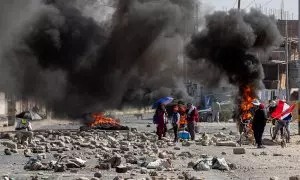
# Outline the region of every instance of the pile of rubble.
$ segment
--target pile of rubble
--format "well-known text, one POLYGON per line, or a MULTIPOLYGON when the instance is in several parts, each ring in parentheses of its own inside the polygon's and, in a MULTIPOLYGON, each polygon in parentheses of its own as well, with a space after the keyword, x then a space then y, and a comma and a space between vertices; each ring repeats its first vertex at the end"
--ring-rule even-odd
POLYGON ((210 135, 206 133, 203 133, 201 137, 197 141, 196 139, 197 144, 196 142, 197 145, 207 146, 211 145, 220 146, 225 146, 236 147, 237 145, 236 141, 237 137, 237 134, 232 132, 231 131, 229 135, 225 135, 224 133, 221 132, 214 134, 211 138, 210 135))
MULTIPOLYGON (((180 159, 194 159, 199 158, 197 161, 188 163, 187 167, 192 168, 197 171, 206 171, 211 169, 215 169, 225 171, 232 169, 230 165, 223 158, 211 157, 207 155, 196 155, 192 154, 188 151, 177 151, 181 148, 170 140, 166 139, 158 141, 155 133, 142 133, 134 129, 125 132, 113 131, 99 131, 93 129, 88 131, 44 131, 35 133, 33 143, 22 145, 17 144, 13 134, 2 134, 1 137, 7 139, 1 143, 7 147, 5 154, 10 155, 17 153, 22 149, 25 157, 29 158, 27 163, 25 164, 24 169, 30 171, 46 171, 62 172, 67 171, 74 172, 78 169, 84 168, 100 170, 113 171, 117 173, 124 173, 129 172, 132 174, 140 174, 148 176, 158 176, 158 173, 164 171, 181 171, 178 169, 174 168, 173 160, 180 159), (93 159, 97 159, 97 164, 92 166, 86 164, 93 159)), ((196 143, 203 145, 216 144, 222 140, 229 140, 220 133, 210 138, 205 133, 196 143)), ((183 141, 181 146, 190 146, 192 143, 188 141, 183 141)))

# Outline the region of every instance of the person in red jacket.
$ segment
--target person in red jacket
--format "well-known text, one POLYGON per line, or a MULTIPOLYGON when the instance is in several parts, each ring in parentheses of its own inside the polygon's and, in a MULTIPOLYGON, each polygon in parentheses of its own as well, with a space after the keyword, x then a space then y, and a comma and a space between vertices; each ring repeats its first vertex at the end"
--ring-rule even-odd
POLYGON ((166 109, 164 104, 160 104, 156 110, 155 115, 155 124, 157 124, 157 131, 158 139, 161 140, 163 135, 164 135, 166 130, 165 129, 165 123, 166 109))
POLYGON ((198 120, 198 113, 197 108, 190 103, 188 103, 187 106, 187 124, 188 132, 190 133, 191 139, 191 140, 195 140, 195 124, 198 120))

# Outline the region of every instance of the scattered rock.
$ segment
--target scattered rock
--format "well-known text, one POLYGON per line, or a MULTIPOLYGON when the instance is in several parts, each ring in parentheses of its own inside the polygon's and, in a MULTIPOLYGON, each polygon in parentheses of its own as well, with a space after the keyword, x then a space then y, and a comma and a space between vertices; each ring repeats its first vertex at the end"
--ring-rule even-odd
POLYGON ((142 169, 141 167, 140 173, 143 174, 147 174, 148 172, 148 170, 147 169, 143 167, 142 169))
POLYGON ((273 177, 271 177, 270 180, 279 180, 279 178, 275 176, 273 177))
POLYGON ((110 168, 110 164, 106 163, 101 163, 95 167, 101 170, 109 170, 110 168))
POLYGON ((182 144, 182 146, 190 146, 191 144, 191 142, 189 141, 183 141, 182 144))
POLYGON ((146 127, 150 127, 152 126, 148 124, 146 127))
POLYGON ((166 152, 160 152, 158 155, 158 157, 162 159, 167 158, 167 156, 166 152))
POLYGON ((223 152, 220 154, 225 155, 226 155, 226 152, 223 152))
POLYGON ((180 150, 180 147, 176 146, 175 145, 174 150, 180 150))
POLYGON ((216 145, 217 146, 226 146, 233 147, 237 147, 237 143, 232 141, 219 141, 221 142, 217 142, 216 145))
POLYGON ((209 171, 210 169, 210 167, 208 163, 209 162, 201 161, 200 162, 196 164, 193 168, 194 170, 199 171, 209 171))
POLYGON ((75 180, 89 180, 89 178, 84 177, 80 177, 75 180))
POLYGON ((102 176, 102 174, 100 172, 96 172, 94 175, 94 177, 101 178, 102 176))
POLYGON ((237 169, 237 165, 233 163, 228 163, 229 168, 232 170, 236 170, 237 169))
POLYGON ((255 152, 252 152, 252 155, 257 156, 259 156, 259 154, 255 152))
POLYGON ((109 163, 110 163, 112 168, 114 168, 120 165, 122 161, 122 159, 121 155, 117 154, 114 155, 116 156, 114 156, 108 160, 104 162, 109 163))
POLYGON ((212 162, 213 166, 212 164, 212 169, 227 170, 229 170, 229 167, 227 163, 224 158, 213 158, 212 162))
POLYGON ((118 176, 113 179, 114 180, 123 180, 123 178, 118 176))
POLYGON ((295 175, 297 176, 293 176, 289 177, 289 180, 300 180, 300 175, 295 175))
POLYGON ((149 175, 153 177, 154 176, 158 176, 158 173, 156 171, 153 171, 149 172, 149 175))
POLYGON ((6 149, 8 148, 4 149, 5 156, 6 155, 12 155, 12 154, 10 150, 11 149, 6 149))
POLYGON ((283 156, 283 154, 277 153, 273 153, 273 156, 283 156))
POLYGON ((233 154, 245 154, 246 152, 245 148, 233 148, 233 154))
POLYGON ((32 155, 30 149, 24 149, 24 156, 27 157, 31 157, 32 155))
POLYGON ((188 168, 193 168, 195 165, 195 163, 191 161, 191 162, 188 163, 188 168))
POLYGON ((121 165, 116 167, 116 172, 119 173, 126 173, 128 169, 126 166, 121 165))
POLYGON ((64 164, 56 164, 54 167, 54 172, 65 172, 67 168, 66 167, 64 164))
POLYGON ((222 132, 218 132, 220 133, 214 134, 215 137, 222 138, 226 138, 227 136, 222 132))
POLYGON ((259 154, 262 155, 267 155, 269 154, 265 151, 263 151, 259 154))
POLYGON ((10 149, 17 149, 17 144, 13 142, 11 142, 5 141, 7 142, 2 142, 2 144, 10 149))
POLYGON ((157 169, 158 167, 167 168, 171 168, 171 160, 167 159, 158 159, 158 160, 151 162, 147 165, 147 169, 157 169))

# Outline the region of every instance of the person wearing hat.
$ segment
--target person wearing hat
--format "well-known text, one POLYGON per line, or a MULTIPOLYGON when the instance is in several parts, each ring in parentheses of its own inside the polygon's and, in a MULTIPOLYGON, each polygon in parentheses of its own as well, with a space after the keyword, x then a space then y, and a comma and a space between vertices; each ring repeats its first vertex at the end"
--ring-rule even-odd
POLYGON ((32 142, 33 134, 31 124, 29 120, 30 119, 20 119, 20 120, 17 124, 16 128, 14 129, 18 132, 16 134, 18 141, 18 143, 23 144, 24 144, 24 143, 28 138, 28 143, 31 144, 32 142))
POLYGON ((252 103, 254 106, 255 113, 254 114, 252 125, 253 130, 255 139, 257 146, 257 148, 264 148, 264 146, 262 144, 262 138, 264 131, 265 125, 266 127, 267 117, 266 112, 263 104, 258 101, 260 100, 255 99, 252 103))

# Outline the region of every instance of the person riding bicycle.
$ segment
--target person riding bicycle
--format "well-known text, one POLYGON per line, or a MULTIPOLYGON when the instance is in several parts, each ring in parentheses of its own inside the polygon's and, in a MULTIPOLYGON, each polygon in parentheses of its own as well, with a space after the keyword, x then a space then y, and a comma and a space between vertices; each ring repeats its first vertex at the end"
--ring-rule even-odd
MULTIPOLYGON (((277 106, 277 105, 276 101, 271 101, 268 107, 268 117, 271 117, 271 115, 275 110, 277 106)), ((272 124, 275 125, 276 120, 274 119, 272 119, 272 124)))
POLYGON ((283 128, 285 128, 287 133, 287 143, 291 142, 290 141, 290 122, 292 119, 292 117, 291 112, 288 116, 282 119, 276 119, 277 122, 275 126, 275 130, 274 134, 272 138, 272 140, 275 140, 276 138, 276 136, 279 130, 281 131, 281 136, 283 136, 283 128))

